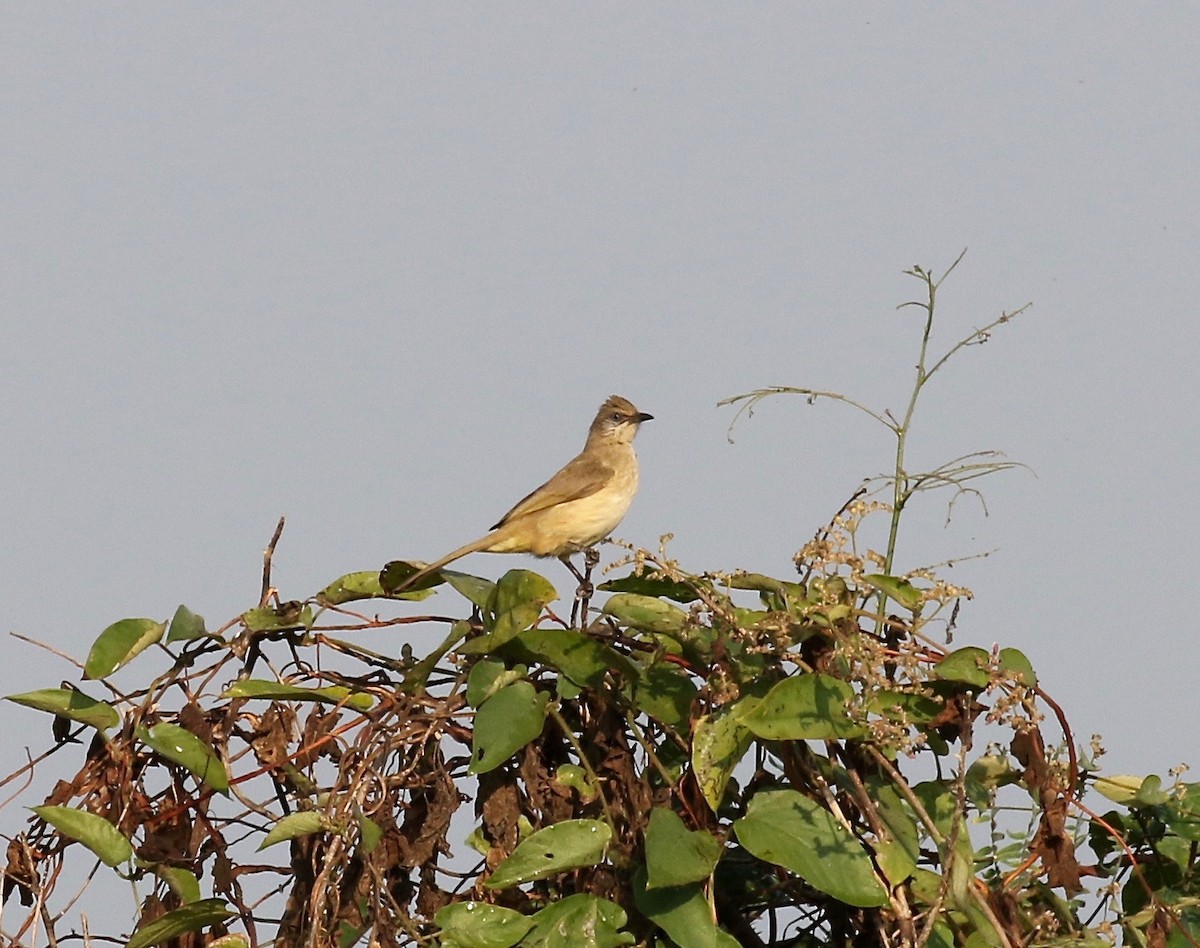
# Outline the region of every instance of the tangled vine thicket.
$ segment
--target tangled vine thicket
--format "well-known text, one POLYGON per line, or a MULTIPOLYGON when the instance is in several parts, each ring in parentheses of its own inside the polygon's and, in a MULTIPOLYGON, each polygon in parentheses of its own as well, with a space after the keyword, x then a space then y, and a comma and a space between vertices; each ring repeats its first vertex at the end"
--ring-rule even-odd
MULTIPOLYGON (((1097 776, 1098 741, 1081 754, 1060 707, 1041 689, 1029 658, 1013 648, 947 647, 970 593, 930 571, 894 568, 898 516, 931 481, 902 467, 915 393, 903 421, 870 411, 898 436, 888 503, 860 492, 797 554, 795 576, 687 571, 660 550, 627 550, 624 575, 591 588, 594 557, 567 610, 547 578, 518 568, 495 582, 447 569, 408 589, 415 563, 347 574, 305 600, 282 600, 270 572, 283 521, 266 548, 259 602, 215 631, 183 605, 169 622, 125 618, 103 631, 80 666, 85 680, 8 697, 52 717, 52 746, 5 779, 9 787, 60 767, 65 774, 8 841, 2 935, 5 945, 368 946, 792 945, 967 946, 1102 944, 1192 945, 1200 928, 1200 793, 1195 785, 1097 776), (872 517, 889 517, 883 553, 862 542, 872 517), (439 587, 459 597, 442 610, 413 614, 439 587), (1097 792, 1117 805, 1099 814, 1083 801, 1097 792)), ((932 480, 961 494, 987 463, 976 453, 939 468, 932 480)), ((938 281, 916 268, 929 293, 916 394, 947 358, 924 367, 938 281)))

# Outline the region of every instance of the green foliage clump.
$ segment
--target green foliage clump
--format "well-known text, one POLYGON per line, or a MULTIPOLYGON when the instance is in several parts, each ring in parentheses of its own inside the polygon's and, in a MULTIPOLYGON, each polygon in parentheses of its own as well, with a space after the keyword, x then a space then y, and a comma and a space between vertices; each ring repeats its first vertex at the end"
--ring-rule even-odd
POLYGON ((75 900, 55 891, 64 865, 99 863, 132 885, 130 945, 441 945, 468 948, 599 945, 1005 945, 1091 943, 1193 944, 1200 929, 1200 793, 1195 785, 1096 776, 1091 753, 1082 760, 1064 716, 1019 650, 943 646, 969 593, 926 569, 899 571, 894 564, 900 517, 916 494, 939 485, 961 496, 979 475, 1013 466, 977 452, 920 475, 904 469, 904 451, 918 394, 946 359, 1016 313, 968 336, 926 367, 938 280, 917 267, 926 317, 913 396, 902 420, 857 405, 896 434, 897 452, 884 503, 861 490, 799 553, 789 576, 687 571, 661 551, 631 550, 622 577, 576 591, 568 617, 550 580, 519 568, 494 581, 446 569, 418 590, 401 589, 417 566, 403 561, 343 576, 304 601, 282 601, 271 584, 269 544, 260 602, 216 631, 182 605, 170 622, 126 618, 102 632, 83 665, 85 682, 8 697, 54 717, 54 747, 8 780, 53 756, 77 761, 9 843, 3 894, 26 908, 3 916, 10 944, 31 943, 38 929, 62 941, 75 900), (887 517, 883 553, 859 547, 876 517, 887 517), (412 612, 444 585, 460 598, 437 612, 412 612), (1100 815, 1082 802, 1094 790, 1118 806, 1100 815), (134 687, 119 687, 112 676, 123 668, 143 676, 134 687), (366 600, 389 614, 359 612, 366 600))

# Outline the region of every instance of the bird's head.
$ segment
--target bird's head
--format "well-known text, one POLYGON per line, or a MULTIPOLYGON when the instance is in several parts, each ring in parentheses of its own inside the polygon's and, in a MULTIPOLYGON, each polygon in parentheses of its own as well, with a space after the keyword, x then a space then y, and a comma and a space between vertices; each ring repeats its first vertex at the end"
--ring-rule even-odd
POLYGON ((589 430, 588 441, 599 440, 626 444, 632 442, 641 423, 653 419, 652 415, 640 411, 629 401, 623 397, 612 395, 602 404, 589 430))

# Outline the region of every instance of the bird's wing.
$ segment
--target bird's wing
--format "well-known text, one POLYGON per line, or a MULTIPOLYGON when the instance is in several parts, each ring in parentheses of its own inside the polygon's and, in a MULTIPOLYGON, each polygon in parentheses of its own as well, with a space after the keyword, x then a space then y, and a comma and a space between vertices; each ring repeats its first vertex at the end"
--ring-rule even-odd
POLYGON ((614 474, 613 468, 601 460, 581 454, 566 465, 549 480, 521 500, 490 529, 496 529, 512 520, 544 509, 592 495, 607 485, 614 474))

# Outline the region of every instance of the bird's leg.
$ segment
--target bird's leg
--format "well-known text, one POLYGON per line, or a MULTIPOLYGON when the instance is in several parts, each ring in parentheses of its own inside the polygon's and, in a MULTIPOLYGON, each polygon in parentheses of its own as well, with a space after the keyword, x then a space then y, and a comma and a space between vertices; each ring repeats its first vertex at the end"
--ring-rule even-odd
POLYGON ((591 573, 598 564, 600 560, 600 555, 598 551, 595 547, 589 547, 584 553, 585 576, 590 580, 591 573))
POLYGON ((569 554, 565 554, 559 557, 560 561, 569 569, 581 587, 586 581, 585 577, 574 565, 570 559, 569 554))
POLYGON ((586 616, 590 599, 594 593, 594 587, 590 579, 592 571, 599 561, 599 555, 595 548, 588 548, 584 554, 584 572, 580 573, 570 560, 569 555, 560 556, 560 560, 569 569, 579 583, 575 595, 575 600, 572 607, 570 627, 576 627, 576 621, 581 615, 586 621, 586 616))
POLYGON ((576 627, 580 602, 582 597, 584 578, 582 574, 575 568, 569 557, 569 554, 565 554, 559 557, 560 561, 567 567, 579 583, 573 600, 569 626, 572 628, 576 627))

